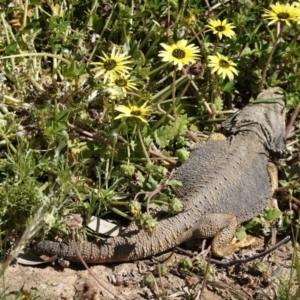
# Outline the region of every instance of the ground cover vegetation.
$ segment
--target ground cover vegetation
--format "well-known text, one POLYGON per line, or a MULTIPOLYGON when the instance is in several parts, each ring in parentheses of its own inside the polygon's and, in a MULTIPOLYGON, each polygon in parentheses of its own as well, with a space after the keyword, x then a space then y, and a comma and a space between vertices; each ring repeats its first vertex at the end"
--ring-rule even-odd
MULTIPOLYGON (((170 174, 176 165, 188 159, 190 147, 196 142, 205 141, 211 133, 218 131, 223 120, 255 98, 264 88, 276 86, 282 87, 288 113, 286 137, 288 154, 278 165, 280 176, 279 200, 284 211, 279 231, 291 230, 297 222, 299 201, 299 128, 300 50, 299 46, 300 18, 300 2, 250 1, 246 0, 222 1, 155 1, 101 1, 93 0, 75 1, 0 0, 0 7, 0 199, 0 233, 2 257, 17 240, 19 248, 33 239, 43 238, 66 237, 69 231, 65 221, 72 213, 81 214, 85 226, 92 216, 105 217, 119 216, 124 220, 136 220, 144 230, 154 231, 158 223, 151 216, 151 209, 162 204, 168 204, 171 215, 177 213, 184 207, 172 192, 172 186, 180 183, 170 179, 170 174)), ((240 228, 237 237, 244 237, 246 229, 258 234, 269 235, 271 226, 281 213, 274 209, 270 209, 240 228)), ((77 231, 77 240, 96 238, 83 227, 77 231)))

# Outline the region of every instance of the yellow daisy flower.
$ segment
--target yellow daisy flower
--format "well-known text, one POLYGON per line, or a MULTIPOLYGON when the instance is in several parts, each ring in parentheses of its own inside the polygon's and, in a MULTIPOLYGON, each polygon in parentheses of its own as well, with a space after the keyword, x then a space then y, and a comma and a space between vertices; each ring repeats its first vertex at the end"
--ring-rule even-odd
POLYGON ((158 56, 162 57, 162 61, 165 62, 173 63, 176 67, 177 64, 180 71, 182 69, 184 64, 195 63, 197 59, 201 58, 200 57, 198 53, 200 52, 200 49, 193 44, 187 45, 188 41, 183 39, 174 44, 170 45, 168 45, 163 43, 159 44, 166 50, 164 51, 160 51, 158 55, 158 56))
POLYGON ((275 3, 277 4, 271 4, 270 6, 272 10, 270 10, 264 9, 265 13, 262 16, 266 18, 272 20, 267 24, 270 25, 277 22, 284 22, 289 26, 291 26, 290 20, 291 21, 299 22, 300 18, 300 9, 295 6, 296 5, 286 4, 281 4, 277 2, 275 3))
POLYGON ((205 26, 209 28, 209 31, 212 31, 214 35, 215 33, 221 40, 223 35, 229 37, 229 38, 233 38, 235 36, 235 32, 232 29, 236 27, 230 23, 227 23, 227 19, 225 19, 222 21, 218 19, 217 20, 211 19, 209 19, 208 23, 210 24, 205 26))
POLYGON ((108 83, 108 86, 118 88, 122 90, 122 92, 126 94, 127 91, 138 90, 137 86, 136 88, 136 83, 132 82, 134 81, 128 78, 131 76, 127 75, 123 75, 115 77, 112 78, 110 83, 108 83))
POLYGON ((104 74, 104 83, 116 76, 125 74, 129 72, 132 68, 125 65, 132 63, 132 61, 128 60, 131 56, 127 56, 127 53, 122 53, 121 55, 119 49, 116 53, 116 49, 117 48, 113 47, 111 55, 109 56, 103 52, 103 56, 99 58, 103 61, 101 62, 95 62, 90 64, 93 65, 97 65, 97 67, 93 68, 92 71, 100 71, 96 73, 95 78, 96 78, 104 74))
POLYGON ((213 73, 217 72, 218 75, 222 75, 222 76, 224 80, 226 76, 230 79, 228 80, 233 80, 234 74, 238 75, 238 71, 233 67, 237 65, 234 63, 225 56, 222 55, 218 53, 214 56, 208 56, 208 58, 210 61, 208 65, 208 67, 212 67, 213 68, 211 72, 213 73))
POLYGON ((148 103, 145 103, 141 106, 133 105, 129 104, 128 106, 123 105, 119 105, 115 107, 115 110, 121 112, 115 119, 127 118, 131 117, 132 118, 136 118, 140 120, 145 123, 147 123, 147 121, 145 117, 146 116, 150 113, 150 109, 152 109, 148 106, 145 105, 148 103))
POLYGON ((184 22, 188 25, 191 25, 195 23, 196 22, 196 18, 195 16, 190 9, 187 9, 184 13, 183 18, 184 22))

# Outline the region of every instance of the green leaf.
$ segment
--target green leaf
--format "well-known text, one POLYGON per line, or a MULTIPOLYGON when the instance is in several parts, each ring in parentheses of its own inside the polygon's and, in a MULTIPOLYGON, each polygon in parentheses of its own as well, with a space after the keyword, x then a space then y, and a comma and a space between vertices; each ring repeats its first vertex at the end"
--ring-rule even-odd
POLYGON ((144 142, 147 147, 151 145, 153 141, 154 140, 150 137, 152 136, 147 135, 149 136, 145 136, 144 138, 144 142))
POLYGON ((189 122, 186 114, 184 115, 182 115, 178 116, 174 123, 174 128, 177 132, 177 134, 185 134, 186 128, 187 130, 187 125, 189 122))
POLYGON ((11 43, 6 47, 5 52, 8 54, 14 54, 18 51, 16 51, 18 47, 18 43, 14 41, 14 42, 11 43))
POLYGON ((272 221, 273 221, 280 217, 281 213, 281 211, 279 209, 275 208, 267 208, 265 209, 266 215, 266 219, 271 222, 272 221))
POLYGON ((86 69, 86 65, 84 64, 79 64, 79 62, 75 61, 74 61, 70 67, 70 65, 66 65, 62 66, 62 73, 64 77, 69 78, 73 78, 78 77, 84 74, 86 69))
POLYGON ((54 127, 56 132, 61 133, 61 131, 68 129, 68 126, 66 122, 62 121, 61 122, 57 122, 55 127, 54 127))
POLYGON ((143 66, 145 63, 145 57, 142 51, 138 50, 136 50, 132 55, 133 59, 134 59, 138 66, 143 66))
POLYGON ((190 153, 187 149, 183 148, 179 149, 177 149, 175 153, 176 157, 178 158, 179 162, 184 163, 189 157, 190 153))
POLYGON ((130 142, 130 147, 133 152, 136 148, 137 144, 135 140, 133 138, 130 142))
POLYGON ((213 104, 212 107, 213 111, 216 113, 221 112, 223 109, 223 104, 224 106, 223 100, 219 97, 215 99, 213 104))
POLYGON ((178 181, 179 180, 171 179, 173 180, 169 180, 167 184, 167 185, 172 186, 176 186, 174 185, 178 186, 182 186, 182 182, 178 181))
POLYGON ((246 221, 245 227, 247 230, 251 230, 251 232, 258 233, 262 226, 262 220, 257 217, 258 218, 255 218, 247 222, 246 221))
POLYGON ((241 240, 247 237, 246 228, 243 226, 239 226, 241 227, 237 228, 236 235, 237 236, 239 240, 241 240))
POLYGON ((64 111, 61 111, 57 114, 56 119, 57 122, 64 121, 66 121, 67 120, 68 112, 67 110, 62 110, 64 111))
POLYGON ((62 66, 62 75, 66 78, 74 78, 75 76, 75 74, 70 70, 70 66, 66 65, 62 66))
POLYGON ((165 126, 156 130, 154 133, 155 140, 157 144, 161 147, 165 147, 170 144, 169 143, 174 137, 173 129, 169 126, 165 126))
POLYGON ((143 68, 137 68, 137 72, 141 77, 145 78, 149 75, 150 71, 150 68, 145 67, 143 68))
POLYGON ((245 56, 249 55, 254 51, 249 47, 245 47, 241 55, 241 56, 245 56))
POLYGON ((170 204, 169 202, 168 209, 169 213, 174 214, 176 214, 182 211, 184 207, 184 206, 180 199, 179 199, 175 197, 176 198, 171 199, 170 204))
MULTIPOLYGON (((222 90, 224 92, 231 92, 234 86, 234 82, 232 81, 230 81, 226 83, 222 90)), ((223 108, 223 100, 222 102, 222 110, 223 108)))
POLYGON ((137 171, 136 174, 137 180, 139 181, 140 185, 143 185, 145 181, 145 178, 143 174, 139 171, 137 171))
POLYGON ((86 68, 86 65, 84 64, 79 64, 76 60, 74 63, 74 72, 76 76, 79 76, 83 74, 86 68))
POLYGON ((292 220, 291 219, 293 215, 293 213, 291 210, 291 214, 284 215, 282 219, 282 223, 280 227, 280 230, 283 231, 290 227, 292 223, 292 220))
POLYGON ((149 208, 155 210, 153 209, 157 209, 159 206, 159 205, 153 202, 152 201, 149 205, 149 208))

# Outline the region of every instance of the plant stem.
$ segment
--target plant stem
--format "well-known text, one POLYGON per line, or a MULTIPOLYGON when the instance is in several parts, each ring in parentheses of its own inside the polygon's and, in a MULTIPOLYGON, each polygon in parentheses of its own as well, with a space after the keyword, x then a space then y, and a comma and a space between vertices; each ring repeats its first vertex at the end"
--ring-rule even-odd
POLYGON ((166 62, 166 63, 161 65, 157 68, 149 72, 148 76, 150 77, 151 75, 155 74, 159 71, 165 69, 167 65, 168 67, 169 63, 170 62, 166 62))
POLYGON ((31 106, 30 104, 26 103, 23 102, 15 98, 11 97, 12 96, 3 95, 3 98, 9 102, 10 104, 15 105, 22 106, 20 107, 26 108, 30 108, 31 106))
POLYGON ((17 152, 16 148, 15 148, 7 137, 5 133, 2 131, 1 126, 0 129, 0 134, 6 142, 6 143, 15 155, 17 152))
POLYGON ((67 64, 70 65, 71 63, 70 61, 62 57, 62 56, 49 53, 41 52, 43 53, 29 53, 17 54, 1 57, 0 56, 0 60, 11 58, 22 57, 42 57, 46 56, 47 57, 51 57, 58 60, 62 61, 67 64))
MULTIPOLYGON (((283 26, 280 30, 280 27, 278 27, 277 30, 277 35, 275 40, 274 43, 273 47, 270 53, 266 63, 265 66, 264 71, 263 69, 262 77, 260 81, 258 89, 258 93, 261 93, 266 78, 267 72, 268 69, 272 58, 275 51, 280 37, 283 30, 283 26)), ((280 26, 280 22, 279 21, 278 26, 280 26)))
POLYGON ((140 141, 145 157, 146 158, 148 163, 151 164, 151 160, 150 159, 146 148, 144 142, 140 131, 140 127, 138 125, 138 134, 140 141))
POLYGON ((27 22, 28 8, 29 1, 27 0, 25 0, 24 9, 23 21, 21 29, 22 29, 26 26, 27 22))
MULTIPOLYGON (((160 101, 160 102, 165 99, 170 95, 172 94, 172 86, 167 86, 162 90, 158 92, 158 93, 151 97, 151 103, 155 103, 156 101, 160 101)), ((179 88, 180 86, 188 81, 188 76, 181 76, 181 77, 177 79, 175 83, 176 83, 176 87, 179 88)))
POLYGON ((114 207, 110 207, 110 210, 115 213, 118 214, 118 215, 123 217, 129 220, 132 220, 132 218, 123 212, 118 209, 114 207))
POLYGON ((176 81, 176 67, 175 67, 173 72, 172 89, 172 99, 173 113, 175 118, 177 118, 176 101, 176 83, 175 85, 176 81))

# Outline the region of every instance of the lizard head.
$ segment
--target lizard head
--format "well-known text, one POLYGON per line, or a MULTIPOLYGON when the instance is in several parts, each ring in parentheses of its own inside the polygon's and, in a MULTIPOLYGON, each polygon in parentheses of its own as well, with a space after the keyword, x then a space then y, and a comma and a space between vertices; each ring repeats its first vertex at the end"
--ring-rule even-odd
POLYGON ((283 98, 279 88, 269 88, 258 95, 258 99, 259 103, 250 104, 227 120, 222 125, 222 127, 231 134, 235 134, 252 131, 254 132, 262 139, 265 146, 271 153, 278 155, 283 155, 286 149, 285 146, 285 104, 282 98, 283 98), (262 102, 267 101, 269 102, 262 102))

